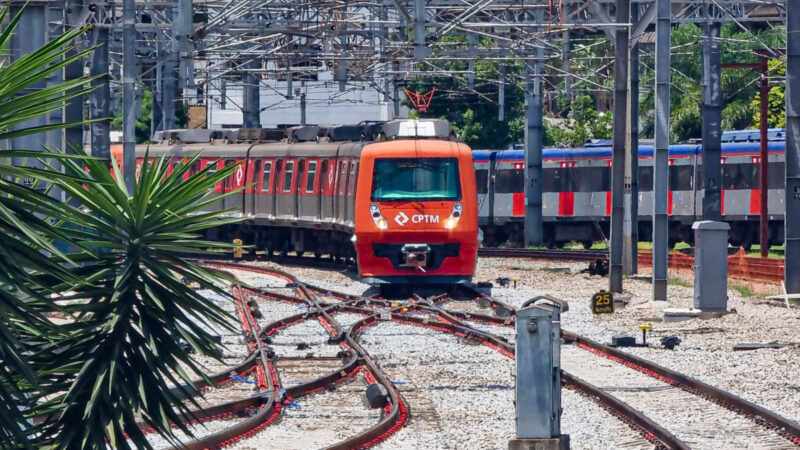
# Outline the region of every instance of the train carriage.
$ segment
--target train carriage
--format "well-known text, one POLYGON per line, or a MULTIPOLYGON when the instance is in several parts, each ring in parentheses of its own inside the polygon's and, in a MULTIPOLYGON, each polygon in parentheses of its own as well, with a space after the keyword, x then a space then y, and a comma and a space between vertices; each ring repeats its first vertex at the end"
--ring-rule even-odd
MULTIPOLYGON (((553 248, 571 241, 583 242, 586 247, 608 236, 611 210, 610 173, 612 150, 607 142, 580 148, 543 150, 543 211, 546 243, 553 248)), ((759 183, 760 171, 760 146, 757 132, 741 131, 723 134, 722 158, 721 209, 722 217, 731 224, 731 244, 748 247, 756 240, 761 204, 759 183)), ((475 154, 475 169, 479 179, 487 180, 480 196, 480 223, 486 245, 521 244, 524 210, 515 207, 523 194, 524 174, 518 168, 524 164, 524 152, 517 150, 488 151, 479 149, 475 154)), ((669 184, 667 211, 670 218, 670 245, 680 241, 693 242, 691 224, 702 217, 703 183, 702 146, 697 144, 678 144, 669 147, 669 184)), ((768 142, 769 160, 768 186, 769 196, 770 243, 778 243, 783 241, 783 200, 784 166, 783 159, 784 141, 776 140, 768 142)), ((650 238, 653 197, 653 145, 640 145, 639 150, 639 238, 646 241, 650 238)), ((784 135, 781 129, 770 130, 770 139, 782 139, 784 135)))
MULTIPOLYGON (((313 126, 290 127, 286 130, 240 129, 237 137, 208 130, 167 131, 160 136, 165 143, 137 147, 137 169, 146 158, 168 157, 170 167, 201 154, 192 171, 238 166, 230 176, 215 186, 213 195, 219 198, 206 205, 205 210, 224 210, 229 214, 242 217, 241 223, 209 231, 209 238, 226 240, 240 238, 271 255, 275 252, 328 254, 335 258, 355 258, 364 281, 376 284, 415 283, 450 284, 469 280, 474 273, 477 254, 477 220, 475 184, 471 149, 453 140, 446 121, 399 121, 324 128, 313 126), (379 227, 374 214, 375 210, 385 214, 384 227, 379 227)), ((121 162, 121 149, 116 148, 113 156, 121 162)))

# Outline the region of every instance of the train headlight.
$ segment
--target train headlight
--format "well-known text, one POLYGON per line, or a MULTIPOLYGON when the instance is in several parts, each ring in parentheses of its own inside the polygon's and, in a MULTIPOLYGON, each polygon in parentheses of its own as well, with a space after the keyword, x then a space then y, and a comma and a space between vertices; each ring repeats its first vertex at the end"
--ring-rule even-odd
POLYGON ((380 230, 384 230, 388 228, 388 223, 381 213, 379 207, 375 204, 370 204, 370 214, 375 224, 380 230))
POLYGON ((457 226, 463 211, 463 207, 460 203, 456 203, 454 206, 450 216, 446 219, 444 224, 446 229, 451 230, 457 226))

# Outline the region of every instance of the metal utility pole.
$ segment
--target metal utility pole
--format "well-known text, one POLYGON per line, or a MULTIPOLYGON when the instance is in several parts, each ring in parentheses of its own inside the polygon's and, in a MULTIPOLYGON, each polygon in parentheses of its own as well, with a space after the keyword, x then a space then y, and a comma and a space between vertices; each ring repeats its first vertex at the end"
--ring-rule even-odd
MULTIPOLYGON (((628 94, 628 83, 629 29, 623 26, 618 26, 616 30, 615 50, 614 109, 614 119, 612 165, 612 203, 609 288, 610 292, 622 292, 623 286, 623 226, 624 218, 625 166, 626 125, 628 94)), ((616 0, 616 22, 620 24, 630 23, 630 0, 616 0)))
MULTIPOLYGON (((639 154, 638 150, 639 144, 639 45, 637 40, 630 48, 629 75, 628 106, 626 150, 625 181, 625 210, 623 270, 625 275, 632 275, 638 273, 638 209, 639 193, 638 166, 639 154)), ((639 20, 639 5, 631 7, 631 22, 636 24, 639 20)))
POLYGON ((105 22, 105 15, 108 11, 104 8, 98 7, 95 14, 98 26, 94 27, 92 31, 92 45, 96 47, 92 53, 90 72, 92 76, 102 76, 92 81, 93 90, 90 95, 90 119, 109 119, 92 123, 91 128, 91 152, 92 156, 108 159, 110 158, 110 106, 109 41, 109 28, 105 22))
POLYGON ((668 155, 670 124, 670 83, 671 75, 670 71, 671 27, 671 0, 656 0, 654 7, 657 7, 655 57, 655 139, 654 184, 653 233, 652 239, 653 245, 652 257, 653 271, 653 300, 660 301, 667 301, 667 276, 669 229, 667 212, 668 190, 668 155))
POLYGON ((760 199, 761 203, 760 214, 760 230, 759 237, 761 256, 765 258, 769 256, 769 221, 768 192, 769 188, 768 183, 769 162, 768 153, 768 129, 769 107, 769 92, 770 94, 768 59, 764 54, 760 59, 761 78, 760 93, 760 191, 760 199))
POLYGON ((306 94, 305 81, 301 81, 300 103, 301 121, 301 125, 307 125, 306 107, 306 94))
POLYGON ((426 44, 426 0, 414 0, 414 59, 419 60, 423 59, 431 55, 432 51, 426 44))
MULTIPOLYGON (((10 17, 15 16, 22 8, 22 15, 18 24, 16 32, 11 36, 10 51, 11 60, 14 61, 37 50, 45 44, 47 34, 46 3, 34 3, 16 2, 11 5, 10 17)), ((43 150, 46 143, 46 133, 37 133, 30 135, 17 137, 12 139, 10 145, 10 149, 43 150)), ((47 115, 42 115, 25 121, 15 127, 19 128, 42 126, 47 124, 47 115)), ((13 158, 12 164, 16 166, 23 166, 38 165, 38 160, 31 158, 13 158)), ((36 91, 46 87, 46 80, 31 85, 27 91, 36 91)))
POLYGON ((717 21, 705 23, 704 28, 703 51, 703 92, 702 120, 703 156, 704 180, 703 215, 704 220, 721 220, 721 114, 722 108, 721 85, 721 67, 720 34, 721 24, 717 21))
MULTIPOLYGON (((526 213, 524 225, 525 246, 541 244, 543 242, 542 197, 542 154, 543 130, 542 71, 542 64, 538 58, 532 70, 528 66, 525 97, 527 113, 526 119, 525 142, 526 165, 525 169, 526 213)), ((537 47, 537 57, 542 57, 543 47, 537 47)))
POLYGON ((133 194, 135 186, 135 149, 136 139, 135 135, 136 109, 135 97, 136 65, 136 32, 135 28, 136 16, 135 0, 123 0, 123 81, 123 153, 124 179, 129 194, 133 194))
MULTIPOLYGON (((83 7, 83 0, 66 0, 64 13, 65 25, 65 31, 69 29, 76 28, 82 25, 81 20, 81 14, 83 7)), ((76 97, 66 102, 64 109, 64 123, 75 123, 83 120, 83 97, 76 97)), ((83 145, 83 125, 66 128, 64 131, 64 141, 66 149, 82 149, 83 145)), ((82 61, 77 61, 67 65, 64 69, 64 80, 72 80, 80 78, 83 74, 82 61)), ((67 57, 72 57, 77 53, 77 49, 73 47, 67 52, 67 57)))
POLYGON ((506 69, 506 65, 501 65, 500 68, 498 90, 498 121, 505 121, 505 89, 506 69))
MULTIPOLYGON (((250 70, 243 72, 242 76, 243 80, 243 128, 260 128, 260 80, 257 72, 250 70)), ((261 66, 258 61, 254 60, 246 64, 245 67, 251 69, 257 69, 261 66)))
POLYGON ((786 88, 785 92, 787 129, 786 137, 785 164, 785 269, 784 273, 786 293, 791 294, 800 294, 800 5, 794 1, 790 1, 786 3, 787 27, 787 55, 786 88))

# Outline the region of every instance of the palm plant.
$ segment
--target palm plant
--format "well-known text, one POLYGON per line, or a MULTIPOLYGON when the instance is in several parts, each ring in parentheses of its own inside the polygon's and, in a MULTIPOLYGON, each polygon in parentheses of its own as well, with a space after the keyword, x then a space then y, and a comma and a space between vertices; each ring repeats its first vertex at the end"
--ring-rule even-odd
MULTIPOLYGON (((58 261, 46 255, 61 255, 52 240, 65 237, 50 225, 62 216, 58 203, 53 198, 20 180, 27 179, 51 180, 53 175, 41 170, 11 166, 12 158, 47 156, 36 149, 0 150, 0 448, 29 445, 30 423, 22 412, 30 410, 37 378, 34 370, 26 361, 32 350, 29 344, 39 336, 46 335, 48 324, 41 313, 50 306, 46 296, 52 291, 39 277, 43 274, 64 281, 77 281, 58 261)), ((79 51, 71 57, 65 57, 68 49, 85 30, 80 28, 64 34, 41 48, 10 63, 0 60, 0 144, 13 138, 64 127, 65 123, 26 127, 25 122, 62 107, 65 101, 75 96, 85 95, 88 77, 49 85, 43 89, 29 90, 32 86, 47 79, 54 73, 75 60, 86 56, 90 49, 79 51)), ((0 23, 8 23, 0 32, 0 48, 8 48, 12 36, 21 18, 21 11, 9 19, 9 8, 1 8, 0 23)))
POLYGON ((63 329, 64 339, 44 349, 44 355, 58 355, 49 373, 72 377, 70 388, 49 411, 57 417, 49 432, 57 448, 80 449, 150 447, 139 427, 142 422, 177 444, 171 425, 188 432, 180 420, 180 414, 191 414, 189 408, 169 386, 190 383, 193 377, 205 376, 203 370, 193 359, 185 343, 200 354, 213 355, 220 353, 214 330, 231 330, 230 316, 191 287, 195 285, 224 296, 221 275, 183 258, 185 254, 230 246, 200 240, 198 232, 237 221, 218 212, 197 212, 216 199, 209 196, 216 184, 231 174, 235 167, 229 167, 211 176, 206 170, 188 176, 195 159, 185 164, 176 164, 171 174, 164 159, 143 166, 132 196, 127 193, 121 174, 115 165, 113 175, 101 160, 64 161, 66 177, 59 181, 59 186, 82 207, 70 211, 64 231, 78 245, 90 251, 72 256, 82 264, 74 273, 85 281, 71 298, 74 303, 63 308, 77 319, 63 329), (88 189, 79 176, 85 173, 94 181, 88 189))

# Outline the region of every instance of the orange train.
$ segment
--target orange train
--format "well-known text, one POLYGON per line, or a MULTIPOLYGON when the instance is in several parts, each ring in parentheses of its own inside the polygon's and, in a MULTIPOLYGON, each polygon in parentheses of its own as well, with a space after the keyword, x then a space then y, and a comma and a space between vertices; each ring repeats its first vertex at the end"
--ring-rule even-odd
MULTIPOLYGON (((335 258, 355 258, 361 278, 369 284, 433 284, 450 285, 469 281, 475 272, 478 243, 477 195, 471 148, 453 139, 446 120, 399 120, 337 127, 300 126, 285 129, 197 130, 160 132, 162 143, 137 147, 137 166, 141 166, 146 150, 151 158, 168 157, 171 164, 179 163, 196 154, 202 155, 194 171, 210 166, 218 168, 236 164, 240 168, 228 179, 217 186, 212 195, 221 196, 207 208, 229 211, 244 218, 240 224, 210 231, 208 238, 226 240, 239 238, 272 256, 276 252, 327 254, 335 258), (232 190, 240 190, 240 195, 221 197, 232 190)), ((112 153, 118 162, 122 160, 121 148, 114 146, 112 153)))

